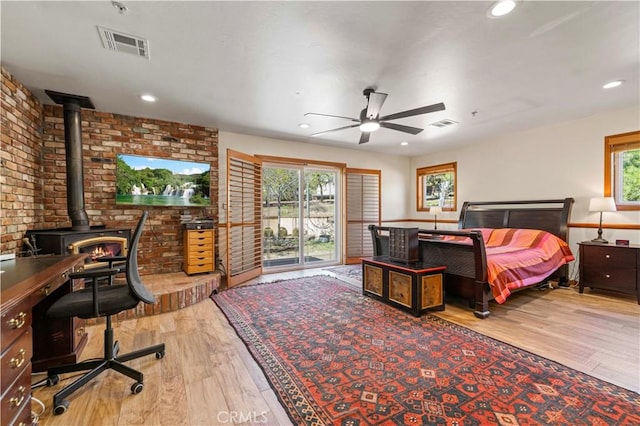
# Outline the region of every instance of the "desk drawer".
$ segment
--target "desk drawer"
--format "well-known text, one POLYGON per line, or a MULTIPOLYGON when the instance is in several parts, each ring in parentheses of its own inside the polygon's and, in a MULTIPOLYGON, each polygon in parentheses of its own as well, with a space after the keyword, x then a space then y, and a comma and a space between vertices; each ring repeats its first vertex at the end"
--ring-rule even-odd
POLYGON ((30 326, 3 354, 0 359, 2 367, 2 375, 0 379, 1 383, 1 393, 2 395, 27 366, 31 362, 32 352, 32 331, 30 326))
POLYGON ((20 414, 25 406, 30 406, 31 392, 31 374, 30 363, 28 367, 9 388, 5 394, 3 394, 0 404, 1 418, 2 425, 7 425, 20 414))
MULTIPOLYGON (((33 424, 31 413, 31 406, 30 401, 23 406, 21 410, 13 420, 10 424, 13 426, 32 426, 33 424)), ((31 398, 28 400, 31 401, 31 398)))
POLYGON ((31 303, 29 299, 28 299, 23 302, 1 314, 1 332, 2 352, 23 333, 31 326, 32 320, 32 314, 31 303))

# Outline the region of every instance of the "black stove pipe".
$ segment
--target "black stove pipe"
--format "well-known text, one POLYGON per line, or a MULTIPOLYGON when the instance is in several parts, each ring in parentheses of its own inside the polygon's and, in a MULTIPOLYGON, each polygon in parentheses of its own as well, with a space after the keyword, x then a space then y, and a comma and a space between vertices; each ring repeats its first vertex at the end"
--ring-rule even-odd
POLYGON ((76 102, 70 101, 63 104, 64 112, 65 148, 66 158, 67 190, 67 207, 73 230, 81 231, 85 231, 90 229, 88 216, 85 210, 83 176, 83 156, 80 105, 76 102))
POLYGON ((81 107, 94 109, 92 102, 86 97, 66 94, 47 90, 46 92, 53 101, 63 105, 64 121, 67 188, 67 207, 73 231, 89 231, 90 227, 88 216, 85 210, 83 176, 83 159, 81 107))

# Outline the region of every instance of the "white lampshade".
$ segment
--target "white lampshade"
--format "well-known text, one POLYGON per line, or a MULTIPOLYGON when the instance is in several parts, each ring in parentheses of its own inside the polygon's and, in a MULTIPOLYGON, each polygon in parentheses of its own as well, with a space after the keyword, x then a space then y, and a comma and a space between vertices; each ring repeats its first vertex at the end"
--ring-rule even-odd
POLYGON ((432 206, 431 208, 430 206, 429 212, 430 214, 437 215, 442 213, 442 208, 439 206, 432 206))
POLYGON ((606 212, 616 211, 616 205, 614 199, 611 197, 595 197, 590 199, 589 211, 596 212, 603 212, 608 211, 606 212))

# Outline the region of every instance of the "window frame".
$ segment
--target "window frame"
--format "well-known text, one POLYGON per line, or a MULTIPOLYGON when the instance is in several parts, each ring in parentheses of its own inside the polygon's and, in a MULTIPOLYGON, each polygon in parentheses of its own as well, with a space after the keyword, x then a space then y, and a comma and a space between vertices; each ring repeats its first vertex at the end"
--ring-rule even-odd
POLYGON ((449 173, 453 173, 453 199, 450 205, 441 206, 443 211, 457 211, 457 162, 451 162, 432 166, 417 168, 416 173, 417 211, 423 211, 428 212, 431 206, 425 204, 425 200, 423 196, 425 192, 425 178, 430 175, 449 173))
POLYGON ((604 143, 604 196, 609 197, 613 197, 616 204, 617 210, 630 211, 640 210, 640 202, 626 203, 621 203, 616 195, 615 186, 616 183, 614 154, 628 150, 637 149, 637 146, 640 146, 640 131, 634 131, 620 134, 605 136, 604 143))

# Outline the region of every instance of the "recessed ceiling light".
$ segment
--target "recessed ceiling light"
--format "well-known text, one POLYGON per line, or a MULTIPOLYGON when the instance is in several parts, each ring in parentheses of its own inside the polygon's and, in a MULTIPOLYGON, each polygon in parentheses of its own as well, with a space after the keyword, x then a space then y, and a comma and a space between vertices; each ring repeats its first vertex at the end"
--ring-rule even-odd
POLYGON ((149 94, 144 94, 140 96, 141 99, 146 102, 154 102, 158 99, 154 96, 149 94))
POLYGON ((617 81, 612 81, 607 83, 602 86, 604 89, 608 89, 617 87, 624 83, 624 80, 615 80, 617 81))
POLYGON ((506 15, 515 9, 516 3, 514 0, 501 0, 494 3, 491 7, 488 12, 488 17, 501 17, 506 15))
POLYGON ((297 127, 303 128, 301 129, 306 129, 311 127, 312 126, 308 123, 301 123, 297 125, 299 126, 297 127))
POLYGON ((405 146, 409 145, 409 143, 405 141, 404 141, 400 143, 401 146, 405 146))

